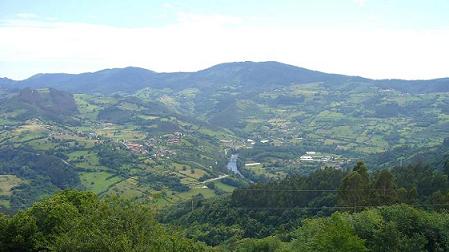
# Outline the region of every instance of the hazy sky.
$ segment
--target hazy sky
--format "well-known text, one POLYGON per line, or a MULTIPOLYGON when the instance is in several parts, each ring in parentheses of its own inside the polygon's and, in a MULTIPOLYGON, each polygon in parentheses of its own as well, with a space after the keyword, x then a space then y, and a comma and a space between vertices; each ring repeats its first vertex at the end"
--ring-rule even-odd
POLYGON ((218 63, 236 61, 262 61, 273 60, 322 71, 378 78, 426 79, 449 76, 449 0, 443 0, 281 0, 264 1, 260 0, 182 0, 177 1, 87 0, 0 0, 0 77, 23 79, 40 72, 61 72, 76 73, 114 67, 137 66, 157 71, 189 71, 202 69, 218 63))

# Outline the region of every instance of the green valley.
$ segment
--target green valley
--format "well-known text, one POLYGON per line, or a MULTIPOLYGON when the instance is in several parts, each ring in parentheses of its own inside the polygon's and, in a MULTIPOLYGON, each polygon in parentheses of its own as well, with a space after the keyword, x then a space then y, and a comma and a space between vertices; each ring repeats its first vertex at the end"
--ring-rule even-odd
MULTIPOLYGON (((388 246, 403 242, 406 249, 416 246, 423 248, 448 246, 443 238, 434 240, 429 233, 422 234, 416 242, 408 226, 397 226, 404 221, 396 213, 405 211, 428 231, 436 228, 429 218, 437 219, 446 214, 449 186, 447 175, 449 151, 449 89, 441 84, 445 79, 417 82, 411 81, 373 80, 357 77, 322 73, 275 62, 241 62, 222 64, 193 73, 158 73, 138 68, 111 69, 93 73, 76 75, 44 74, 2 86, 0 97, 0 211, 11 215, 0 220, 1 225, 13 229, 26 217, 31 228, 45 235, 45 248, 64 248, 71 245, 66 236, 71 234, 67 228, 55 235, 37 221, 40 209, 54 201, 63 206, 69 205, 78 226, 74 234, 83 241, 83 229, 89 226, 86 218, 99 218, 98 214, 113 217, 123 211, 122 221, 135 221, 136 211, 149 211, 148 219, 164 240, 168 234, 174 234, 186 248, 229 250, 258 251, 323 250, 338 240, 347 241, 338 251, 381 251, 387 247, 378 244, 384 235, 392 233, 397 237, 388 246), (322 231, 331 233, 341 229, 341 236, 323 240, 322 231), (90 204, 101 205, 106 212, 95 212, 90 204), (86 199, 87 210, 77 203, 77 198, 86 199), (116 82, 137 74, 141 77, 125 82, 116 82), (365 225, 374 225, 375 234, 369 233, 365 225), (173 227, 181 230, 172 233, 173 227)), ((27 241, 34 250, 41 244, 36 233, 30 233, 27 241)), ((0 233, 0 239, 9 239, 8 233, 0 233)), ((135 249, 140 245, 131 241, 126 242, 135 249)), ((445 236, 444 230, 437 230, 438 235, 445 236)), ((124 239, 133 239, 131 233, 124 239)), ((111 232, 108 239, 115 239, 111 232)), ((443 222, 434 225, 447 225, 443 222)))

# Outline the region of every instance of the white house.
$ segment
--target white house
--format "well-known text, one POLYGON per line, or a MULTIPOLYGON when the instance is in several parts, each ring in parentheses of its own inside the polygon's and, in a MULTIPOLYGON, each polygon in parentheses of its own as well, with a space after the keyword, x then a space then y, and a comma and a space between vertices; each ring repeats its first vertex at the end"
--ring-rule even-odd
POLYGON ((304 155, 300 157, 300 160, 303 161, 313 161, 313 157, 308 155, 304 155))

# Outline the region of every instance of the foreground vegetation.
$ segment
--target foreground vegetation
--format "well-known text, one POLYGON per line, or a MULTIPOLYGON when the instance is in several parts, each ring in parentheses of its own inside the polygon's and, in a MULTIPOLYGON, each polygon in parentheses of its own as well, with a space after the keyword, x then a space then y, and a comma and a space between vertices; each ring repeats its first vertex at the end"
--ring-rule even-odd
POLYGON ((156 222, 154 216, 154 211, 148 207, 113 198, 101 200, 93 193, 70 191, 63 191, 49 198, 39 201, 27 210, 21 211, 10 217, 0 216, 0 245, 1 251, 126 251, 201 251, 206 249, 203 245, 185 238, 176 231, 165 228, 156 222))
POLYGON ((34 203, 32 207, 9 216, 0 215, 0 246, 3 251, 206 251, 425 251, 447 251, 449 247, 449 193, 448 170, 436 171, 420 165, 385 170, 369 175, 363 163, 359 162, 352 171, 346 172, 330 169, 318 171, 308 176, 292 177, 282 181, 256 185, 234 191, 233 196, 213 200, 196 197, 196 201, 178 205, 169 211, 161 211, 158 218, 154 205, 144 204, 108 197, 101 199, 93 193, 67 190, 34 203), (360 200, 360 207, 348 207, 354 200, 360 200), (332 190, 310 188, 337 188, 332 190), (304 196, 298 192, 307 192, 304 196))
MULTIPOLYGON (((364 163, 358 162, 351 171, 346 172, 330 168, 318 171, 306 176, 299 175, 266 184, 258 184, 245 188, 235 190, 230 197, 210 200, 198 198, 191 202, 173 207, 168 211, 164 211, 159 218, 162 222, 178 225, 184 229, 187 236, 204 242, 212 246, 231 246, 244 240, 255 241, 269 237, 275 237, 280 241, 289 243, 295 238, 295 230, 306 223, 308 219, 319 217, 329 217, 337 212, 354 213, 379 209, 391 209, 386 206, 394 206, 407 209, 418 208, 421 213, 439 211, 443 214, 449 207, 449 186, 447 162, 444 170, 439 171, 427 165, 418 164, 370 173, 364 163)), ((369 239, 364 236, 362 239, 369 239)), ((353 217, 344 217, 350 219, 353 217)))
POLYGON ((301 227, 294 230, 291 234, 291 241, 285 242, 276 237, 269 237, 261 239, 244 239, 223 247, 222 250, 245 251, 330 251, 341 252, 380 251, 447 251, 449 247, 449 218, 449 213, 428 212, 405 205, 396 205, 392 206, 375 208, 356 213, 338 212, 329 217, 314 218, 304 220, 301 227))

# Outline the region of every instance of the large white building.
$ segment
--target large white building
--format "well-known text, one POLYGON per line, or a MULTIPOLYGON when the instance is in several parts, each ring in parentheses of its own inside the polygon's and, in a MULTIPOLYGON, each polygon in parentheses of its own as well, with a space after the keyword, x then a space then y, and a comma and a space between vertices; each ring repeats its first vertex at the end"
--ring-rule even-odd
POLYGON ((300 157, 300 160, 303 161, 313 161, 313 157, 308 155, 304 155, 300 157))

